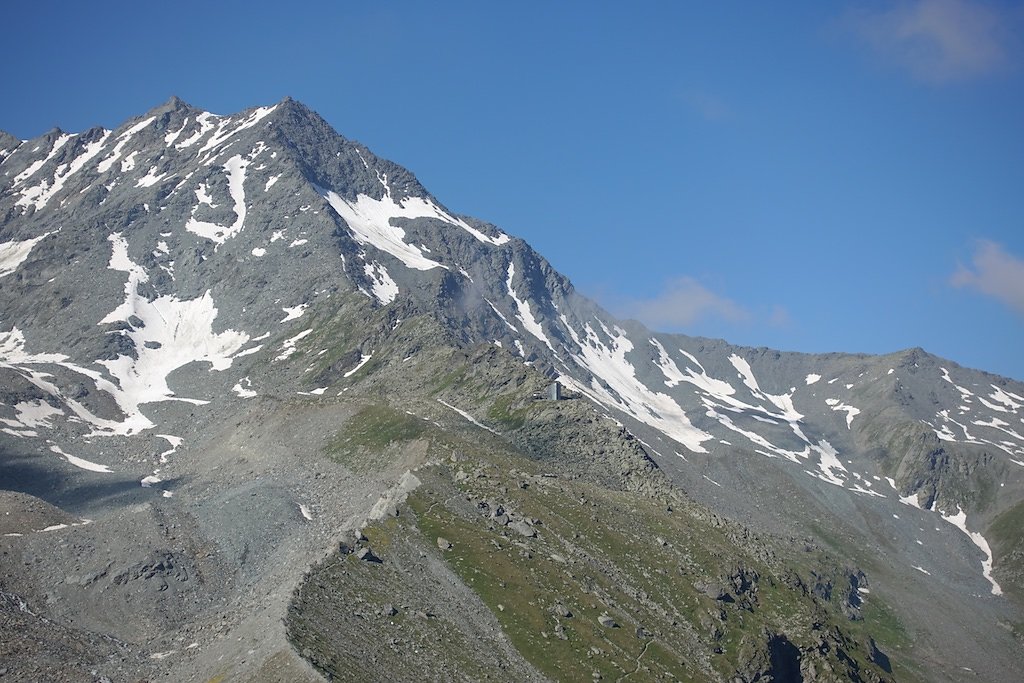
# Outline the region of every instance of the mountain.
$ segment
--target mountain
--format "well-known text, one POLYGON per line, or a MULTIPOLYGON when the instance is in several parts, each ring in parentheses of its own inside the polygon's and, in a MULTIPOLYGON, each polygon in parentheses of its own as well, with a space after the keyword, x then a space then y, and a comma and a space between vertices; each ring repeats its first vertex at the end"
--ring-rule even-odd
POLYGON ((961 680, 968 673, 1004 681, 1020 670, 1024 385, 912 349, 884 356, 785 353, 648 330, 602 311, 521 239, 444 207, 410 172, 339 135, 316 114, 292 99, 229 116, 213 115, 174 98, 115 130, 51 131, 29 142, 0 133, 0 545, 0 645, 14 655, 0 665, 16 680, 125 680, 165 675, 184 680, 294 680, 339 677, 524 680, 592 675, 732 680, 961 680), (567 400, 535 400, 557 379, 567 400))

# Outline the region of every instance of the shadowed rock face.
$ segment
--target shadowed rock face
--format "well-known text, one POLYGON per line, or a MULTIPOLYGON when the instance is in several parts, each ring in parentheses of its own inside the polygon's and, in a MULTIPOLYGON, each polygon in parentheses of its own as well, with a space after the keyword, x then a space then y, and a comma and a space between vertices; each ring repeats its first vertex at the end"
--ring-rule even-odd
MULTIPOLYGON (((417 449, 378 449, 374 466, 360 471, 323 455, 349 450, 332 439, 369 397, 435 416, 454 415, 492 429, 536 462, 571 463, 574 474, 608 488, 649 494, 666 486, 682 488, 697 502, 756 531, 797 539, 847 558, 872 581, 835 589, 870 603, 876 596, 895 606, 926 661, 954 661, 995 678, 1020 666, 1013 634, 995 624, 1019 623, 1021 474, 1024 470, 1024 385, 910 349, 885 356, 796 354, 732 346, 724 341, 657 333, 614 317, 583 297, 530 246, 489 224, 448 210, 406 170, 333 131, 321 118, 293 99, 228 116, 214 116, 176 98, 110 131, 98 128, 73 135, 56 129, 24 143, 0 133, 0 486, 33 498, 10 500, 19 520, 64 520, 57 537, 32 530, 0 541, 48 566, 36 575, 12 571, 5 580, 64 620, 82 620, 101 614, 107 596, 73 581, 51 591, 44 582, 142 566, 161 556, 189 577, 189 590, 139 592, 125 611, 125 634, 138 622, 152 628, 138 661, 189 675, 246 655, 206 646, 202 631, 236 595, 280 592, 260 616, 224 620, 232 634, 256 633, 287 601, 288 590, 336 532, 385 488, 401 462, 417 462, 417 449), (558 377, 568 400, 541 407, 529 399, 558 377), (166 630, 183 624, 198 646, 167 641, 166 630), (938 604, 962 616, 953 624, 939 613, 938 604)), ((422 425, 389 423, 396 445, 422 425)))

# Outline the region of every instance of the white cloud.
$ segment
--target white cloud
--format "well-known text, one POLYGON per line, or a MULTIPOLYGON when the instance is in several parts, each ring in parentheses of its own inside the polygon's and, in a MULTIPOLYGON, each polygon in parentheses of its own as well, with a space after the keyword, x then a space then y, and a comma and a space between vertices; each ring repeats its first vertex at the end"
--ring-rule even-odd
POLYGON ((711 317, 716 317, 731 322, 741 322, 749 319, 750 315, 746 310, 731 300, 711 291, 691 277, 680 277, 668 282, 661 292, 649 299, 632 299, 620 301, 614 308, 625 317, 636 319, 648 326, 656 329, 688 326, 699 320, 711 317))
POLYGON ((1011 25, 1018 18, 1007 10, 974 0, 900 0, 891 9, 874 11, 863 9, 851 10, 846 16, 846 24, 881 57, 910 72, 913 77, 926 82, 941 83, 966 80, 994 72, 1007 62, 1013 36, 1011 25))
POLYGON ((972 259, 973 270, 961 265, 952 276, 950 281, 953 286, 970 288, 997 299, 1018 313, 1024 315, 1024 260, 1006 252, 1001 245, 991 241, 985 240, 979 243, 972 259))

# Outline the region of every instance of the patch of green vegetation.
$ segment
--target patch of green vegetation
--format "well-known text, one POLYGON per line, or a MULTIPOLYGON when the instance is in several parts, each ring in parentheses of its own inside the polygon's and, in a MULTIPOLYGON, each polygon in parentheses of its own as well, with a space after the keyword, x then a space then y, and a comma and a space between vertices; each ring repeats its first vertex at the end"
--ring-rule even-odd
POLYGON ((911 642, 905 628, 893 611, 878 599, 869 597, 864 604, 862 611, 864 616, 864 627, 857 630, 869 631, 871 636, 885 652, 891 653, 895 651, 903 650, 909 646, 911 642))
POLYGON ((466 367, 463 366, 442 375, 434 382, 431 388, 431 394, 435 395, 445 390, 458 385, 463 381, 466 375, 466 367))
MULTIPOLYGON (((419 527, 427 539, 441 536, 454 540, 454 548, 444 555, 449 564, 491 610, 518 651, 543 673, 555 680, 589 680, 593 672, 599 672, 606 678, 617 678, 634 670, 636 659, 644 652, 646 643, 636 637, 629 614, 640 610, 616 608, 607 604, 606 596, 614 596, 614 603, 629 603, 629 598, 605 576, 591 568, 569 570, 564 559, 558 559, 525 541, 509 540, 488 531, 475 520, 466 520, 421 495, 416 495, 408 502, 416 512, 419 527), (597 620, 603 614, 608 614, 620 625, 614 628, 603 627, 597 620), (572 615, 567 617, 556 612, 556 606, 565 607, 572 615)), ((685 672, 678 662, 664 656, 648 665, 682 678, 685 672)))
MULTIPOLYGON (((518 650, 544 674, 560 680, 586 679, 596 670, 606 678, 652 680, 670 674, 680 680, 704 680, 733 676, 747 666, 753 653, 767 648, 766 633, 783 634, 800 649, 814 650, 821 634, 843 633, 826 658, 841 667, 840 647, 859 669, 885 673, 868 658, 870 637, 890 656, 909 646, 909 639, 895 616, 873 595, 861 621, 849 621, 840 607, 844 570, 818 553, 795 549, 791 557, 776 557, 768 563, 738 546, 731 530, 680 511, 667 514, 663 503, 626 492, 611 491, 583 483, 534 477, 525 490, 490 478, 463 481, 458 487, 462 499, 488 499, 503 491, 500 501, 526 518, 539 517, 538 539, 524 539, 473 514, 454 510, 435 495, 419 492, 412 498, 417 524, 429 542, 441 535, 456 545, 443 557, 491 610, 518 650), (820 600, 792 577, 809 577, 811 567, 821 575, 835 575, 836 587, 832 602, 820 600), (703 586, 720 585, 730 596, 719 600, 703 586), (618 623, 617 629, 601 626, 597 619, 606 613, 618 623), (560 619, 554 606, 565 605, 574 616, 560 619), (736 576, 752 577, 753 585, 737 588, 736 576)), ((893 659, 893 665, 910 680, 920 678, 893 659)))
POLYGON ((513 403, 522 398, 520 395, 514 393, 500 396, 493 401, 488 411, 488 417, 492 420, 499 423, 507 430, 512 430, 521 428, 525 424, 529 409, 529 405, 517 408, 513 407, 513 403))
POLYGON ((425 436, 430 430, 430 424, 419 418, 380 404, 374 404, 364 408, 346 421, 343 428, 328 442, 325 451, 328 456, 336 460, 349 463, 363 453, 381 453, 393 444, 411 441, 425 436))

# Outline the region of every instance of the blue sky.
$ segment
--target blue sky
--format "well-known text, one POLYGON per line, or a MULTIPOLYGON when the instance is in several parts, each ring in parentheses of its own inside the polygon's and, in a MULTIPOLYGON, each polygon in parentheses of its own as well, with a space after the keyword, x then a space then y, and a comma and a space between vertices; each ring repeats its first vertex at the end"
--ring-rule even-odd
POLYGON ((620 315, 639 318, 658 329, 725 338, 735 343, 809 352, 844 351, 882 353, 918 345, 960 363, 1024 380, 1024 46, 1024 1, 908 0, 839 3, 521 2, 308 2, 293 10, 280 3, 34 2, 5 7, 0 128, 27 139, 56 126, 74 132, 97 124, 113 127, 177 94, 197 107, 224 114, 291 96, 318 110, 340 133, 409 168, 449 209, 491 221, 530 242, 581 289, 620 315))

